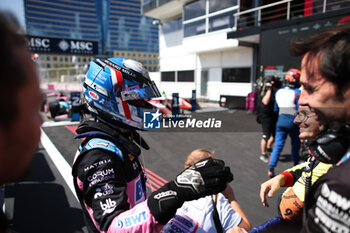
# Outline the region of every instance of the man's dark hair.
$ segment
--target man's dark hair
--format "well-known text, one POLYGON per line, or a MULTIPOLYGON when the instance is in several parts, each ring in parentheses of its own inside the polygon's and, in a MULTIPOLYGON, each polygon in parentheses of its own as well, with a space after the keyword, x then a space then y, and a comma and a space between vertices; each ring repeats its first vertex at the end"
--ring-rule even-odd
POLYGON ((3 114, 0 114, 0 127, 4 129, 8 128, 17 115, 17 96, 18 90, 27 84, 29 80, 24 64, 22 64, 23 59, 20 59, 20 56, 29 56, 29 52, 27 55, 27 44, 25 38, 17 32, 19 24, 15 17, 11 14, 7 12, 0 12, 0 81, 0 110, 3 114))
POLYGON ((307 75, 312 80, 315 76, 318 73, 326 79, 334 84, 335 84, 340 93, 350 80, 349 76, 350 72, 350 23, 346 23, 342 25, 333 27, 326 30, 311 37, 303 39, 295 39, 291 41, 290 52, 296 56, 304 56, 307 75), (318 67, 313 63, 315 60, 319 60, 318 67))

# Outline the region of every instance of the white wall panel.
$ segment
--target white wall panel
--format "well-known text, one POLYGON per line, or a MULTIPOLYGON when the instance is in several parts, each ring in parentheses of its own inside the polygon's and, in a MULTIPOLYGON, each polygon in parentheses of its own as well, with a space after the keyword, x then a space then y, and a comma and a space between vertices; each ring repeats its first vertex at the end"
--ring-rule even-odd
POLYGON ((176 82, 178 83, 170 82, 161 82, 159 86, 158 87, 161 93, 164 91, 168 96, 168 94, 170 95, 173 93, 179 93, 179 96, 185 98, 190 98, 192 95, 192 90, 195 89, 195 83, 193 82, 176 82))
POLYGON ((241 48, 222 52, 222 66, 223 68, 230 67, 248 67, 252 66, 253 60, 253 50, 254 49, 250 48, 241 47, 241 48))
POLYGON ((214 67, 221 67, 221 52, 214 52, 210 53, 203 53, 198 55, 199 59, 198 58, 201 67, 203 68, 214 67))
POLYGON ((208 97, 210 100, 219 101, 220 94, 221 95, 244 96, 246 96, 250 91, 251 93, 251 84, 249 83, 230 83, 212 82, 208 82, 208 97))
POLYGON ((194 54, 190 54, 192 55, 182 56, 178 56, 168 57, 161 59, 160 64, 160 70, 163 71, 170 71, 189 70, 193 70, 195 69, 196 61, 196 55, 194 54))
MULTIPOLYGON (((221 95, 246 96, 251 90, 251 83, 222 83, 222 68, 237 67, 251 67, 253 62, 253 52, 252 48, 244 47, 237 47, 238 42, 233 40, 227 41, 226 32, 221 34, 216 34, 204 36, 197 36, 183 39, 183 45, 168 47, 165 38, 160 37, 160 71, 195 70, 195 82, 188 83, 186 82, 160 82, 160 74, 158 77, 160 91, 164 91, 168 94, 178 92, 181 97, 191 97, 192 89, 197 89, 197 93, 200 94, 201 84, 201 70, 208 70, 207 94, 206 98, 215 101, 219 101, 220 94, 221 95)), ((178 38, 174 38, 176 41, 178 38)))
POLYGON ((215 83, 217 82, 221 83, 221 80, 222 72, 221 68, 217 67, 218 68, 210 68, 209 70, 208 85, 210 85, 210 83, 215 83))

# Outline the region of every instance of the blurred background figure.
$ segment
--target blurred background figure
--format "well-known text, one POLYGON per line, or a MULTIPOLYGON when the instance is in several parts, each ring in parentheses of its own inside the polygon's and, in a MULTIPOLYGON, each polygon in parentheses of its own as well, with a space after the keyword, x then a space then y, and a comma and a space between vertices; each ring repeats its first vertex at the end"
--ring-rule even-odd
POLYGON ((272 149, 275 139, 275 134, 276 124, 278 117, 278 113, 274 112, 275 96, 276 91, 281 87, 281 83, 277 75, 265 76, 265 82, 266 92, 263 96, 261 101, 261 105, 259 108, 259 117, 262 127, 262 133, 263 131, 261 142, 260 144, 261 148, 261 153, 260 160, 266 163, 269 161, 269 156, 272 151, 272 149))
POLYGON ((277 164, 280 154, 282 152, 288 133, 291 138, 292 150, 291 154, 294 165, 299 164, 299 151, 300 145, 299 134, 299 130, 298 126, 294 122, 294 115, 298 109, 298 99, 300 91, 299 89, 300 71, 296 69, 289 69, 285 76, 286 86, 280 89, 276 93, 276 97, 274 111, 278 113, 278 118, 276 126, 275 146, 273 149, 270 160, 268 173, 268 177, 273 178, 275 174, 274 170, 277 164))

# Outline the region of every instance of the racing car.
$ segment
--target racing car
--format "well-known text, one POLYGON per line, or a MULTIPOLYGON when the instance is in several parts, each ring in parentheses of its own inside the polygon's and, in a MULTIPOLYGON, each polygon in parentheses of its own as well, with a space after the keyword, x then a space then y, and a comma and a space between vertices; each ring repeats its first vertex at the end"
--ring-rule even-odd
POLYGON ((44 98, 43 108, 44 112, 48 113, 48 118, 50 118, 56 120, 69 118, 71 115, 71 103, 70 98, 61 92, 50 92, 45 95, 44 98))
MULTIPOLYGON (((164 94, 163 96, 156 98, 154 98, 149 101, 148 102, 156 108, 159 109, 163 116, 167 116, 172 115, 172 110, 173 106, 172 105, 173 99, 172 95, 166 95, 164 94)), ((182 114, 185 110, 191 111, 192 107, 189 100, 184 98, 179 97, 179 105, 180 113, 182 110, 182 114)))

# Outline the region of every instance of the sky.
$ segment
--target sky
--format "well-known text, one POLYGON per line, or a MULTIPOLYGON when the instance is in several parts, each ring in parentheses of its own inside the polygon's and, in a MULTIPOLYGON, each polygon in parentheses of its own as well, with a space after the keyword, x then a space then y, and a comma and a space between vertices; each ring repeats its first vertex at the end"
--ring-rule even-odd
POLYGON ((24 11, 23 0, 0 0, 0 10, 5 10, 13 12, 13 13, 17 18, 22 26, 26 25, 25 24, 24 17, 24 11))

